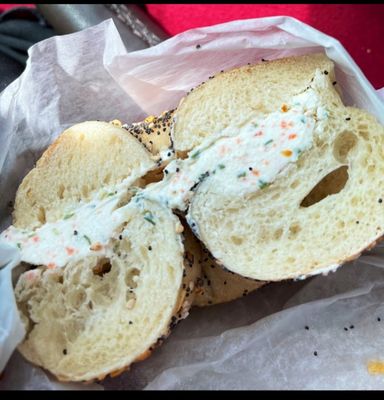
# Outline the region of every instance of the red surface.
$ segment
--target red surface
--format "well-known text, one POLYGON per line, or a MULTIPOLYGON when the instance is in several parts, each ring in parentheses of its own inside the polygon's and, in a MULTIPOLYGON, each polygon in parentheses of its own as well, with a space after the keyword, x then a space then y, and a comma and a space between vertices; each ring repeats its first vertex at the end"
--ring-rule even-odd
POLYGON ((35 7, 35 4, 0 4, 0 12, 16 7, 35 7))
POLYGON ((152 17, 170 34, 174 35, 189 29, 221 23, 239 19, 243 19, 283 15, 292 16, 333 37, 340 41, 363 71, 374 87, 379 88, 384 87, 384 4, 375 5, 329 4, 251 4, 244 5, 224 4, 148 4, 147 8, 152 17))

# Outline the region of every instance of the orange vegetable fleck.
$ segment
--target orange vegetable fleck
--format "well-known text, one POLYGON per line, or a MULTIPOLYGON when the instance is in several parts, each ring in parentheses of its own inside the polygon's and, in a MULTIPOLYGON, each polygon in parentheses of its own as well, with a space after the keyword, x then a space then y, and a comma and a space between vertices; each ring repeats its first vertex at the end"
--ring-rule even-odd
POLYGON ((71 247, 67 247, 65 248, 68 255, 73 255, 75 251, 75 249, 71 247))
POLYGON ((293 156, 292 155, 292 151, 288 149, 284 150, 280 153, 284 156, 287 157, 293 156))
POLYGON ((286 129, 288 125, 286 121, 284 120, 282 121, 281 122, 280 126, 282 129, 286 129))
POLYGON ((56 264, 52 262, 50 263, 48 263, 47 268, 52 270, 53 269, 57 268, 56 267, 56 264))
POLYGON ((221 146, 219 152, 219 153, 221 156, 226 154, 228 152, 228 148, 225 146, 221 146))
POLYGON ((261 131, 257 131, 259 132, 256 132, 254 136, 257 137, 264 135, 263 134, 263 132, 261 131))
POLYGON ((283 104, 281 108, 281 109, 283 112, 287 112, 288 110, 288 106, 285 104, 283 104))
POLYGON ((255 176, 259 176, 260 174, 261 173, 257 170, 252 170, 252 174, 255 176))
POLYGON ((384 374, 384 362, 378 361, 369 361, 367 367, 369 373, 373 375, 380 374, 384 374))
POLYGON ((103 247, 103 245, 101 243, 97 242, 90 246, 90 250, 97 251, 101 250, 103 247))
POLYGON ((35 242, 38 242, 40 240, 39 236, 35 236, 31 239, 35 242))
POLYGON ((288 136, 289 141, 290 140, 293 140, 297 138, 297 134, 293 134, 295 133, 291 134, 288 136))

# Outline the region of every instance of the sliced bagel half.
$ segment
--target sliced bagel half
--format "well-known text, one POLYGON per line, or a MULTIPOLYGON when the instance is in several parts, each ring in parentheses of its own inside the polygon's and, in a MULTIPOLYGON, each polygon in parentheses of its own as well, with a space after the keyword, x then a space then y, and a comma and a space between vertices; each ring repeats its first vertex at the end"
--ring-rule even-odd
POLYGON ((198 169, 198 158, 210 160, 208 173, 204 173, 204 179, 194 190, 188 213, 188 221, 215 259, 232 272, 257 280, 274 281, 293 278, 297 279, 319 273, 327 273, 347 261, 357 257, 363 250, 372 246, 384 234, 384 174, 384 159, 382 151, 384 144, 384 129, 373 116, 362 110, 344 106, 334 86, 333 63, 322 55, 292 58, 263 64, 258 68, 271 78, 264 80, 262 89, 255 81, 257 67, 246 67, 224 73, 209 81, 185 98, 175 116, 175 147, 182 150, 201 144, 190 153, 187 171, 198 169), (254 124, 254 138, 267 138, 254 148, 248 140, 244 155, 233 146, 244 130, 251 132, 250 124, 254 124), (214 166, 212 155, 217 144, 222 151, 222 157, 214 166), (209 136, 212 142, 204 144, 209 136), (241 164, 244 159, 250 164, 241 164), (276 170, 268 169, 272 164, 276 170))
POLYGON ((157 203, 134 197, 137 190, 134 185, 141 184, 140 177, 156 166, 149 152, 125 130, 109 123, 92 121, 75 125, 64 132, 46 151, 35 167, 25 178, 16 194, 15 217, 16 226, 3 231, 2 239, 15 244, 20 248, 25 271, 18 279, 15 290, 17 304, 27 329, 26 337, 19 347, 20 352, 31 362, 44 368, 63 381, 87 381, 116 375, 129 367, 133 362, 143 360, 164 340, 180 319, 185 318, 193 300, 193 289, 199 272, 185 264, 182 236, 183 227, 171 210, 157 203))

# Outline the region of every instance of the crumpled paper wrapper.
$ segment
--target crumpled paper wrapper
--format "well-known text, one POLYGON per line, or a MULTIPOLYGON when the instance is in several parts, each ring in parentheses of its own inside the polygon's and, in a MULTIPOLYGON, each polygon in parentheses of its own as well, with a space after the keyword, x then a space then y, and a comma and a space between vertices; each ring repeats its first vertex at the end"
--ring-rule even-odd
MULTIPOLYGON (((25 333, 17 313, 12 291, 12 269, 18 262, 18 253, 0 246, 0 371, 7 364, 0 379, 0 389, 308 389, 384 389, 384 344, 384 247, 378 247, 327 276, 318 276, 304 281, 270 284, 246 297, 230 303, 191 311, 191 315, 176 328, 166 343, 147 360, 132 366, 131 370, 114 379, 108 378, 99 384, 88 385, 59 383, 43 371, 29 364, 14 350, 25 333)), ((384 104, 356 65, 339 42, 292 18, 286 16, 239 21, 187 31, 152 48, 132 53, 127 52, 112 21, 107 21, 84 31, 43 41, 31 48, 25 72, 0 95, 0 231, 10 224, 10 204, 21 181, 47 146, 66 128, 75 123, 91 119, 110 120, 117 118, 129 123, 176 106, 187 91, 220 70, 281 57, 323 51, 336 63, 337 80, 343 92, 345 103, 367 109, 384 123, 384 104)))

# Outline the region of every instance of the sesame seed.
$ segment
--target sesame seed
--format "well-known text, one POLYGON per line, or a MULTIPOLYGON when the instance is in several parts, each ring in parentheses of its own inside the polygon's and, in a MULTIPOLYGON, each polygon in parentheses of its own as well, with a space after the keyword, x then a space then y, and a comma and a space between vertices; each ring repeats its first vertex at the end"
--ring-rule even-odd
POLYGON ((152 247, 150 246, 148 246, 148 250, 151 251, 152 249, 152 247))
POLYGON ((356 221, 356 224, 359 224, 359 221, 356 221))
POLYGON ((309 327, 307 326, 304 327, 306 328, 304 329, 309 330, 309 327))
POLYGON ((338 83, 335 81, 331 83, 334 85, 336 85, 338 83))
POLYGON ((351 117, 349 117, 345 118, 346 121, 350 121, 351 119, 351 117))
POLYGON ((63 354, 66 355, 67 355, 67 349, 63 349, 63 354))
POLYGON ((328 75, 328 71, 325 70, 324 73, 326 75, 328 75))
POLYGON ((343 330, 348 331, 348 328, 346 327, 343 328, 345 329, 343 330))
POLYGON ((177 174, 180 170, 179 168, 176 168, 176 169, 177 174))
POLYGON ((196 49, 200 49, 201 47, 200 43, 199 45, 198 43, 196 46, 196 49))
POLYGON ((254 169, 251 167, 249 167, 249 170, 252 171, 254 169))
POLYGON ((122 235, 119 235, 119 240, 122 240, 122 235))
POLYGON ((379 318, 378 316, 377 321, 380 322, 381 320, 380 316, 379 318))
POLYGON ((350 329, 354 329, 354 325, 350 325, 349 329, 350 327, 350 329))
POLYGON ((166 169, 164 169, 165 174, 168 174, 169 171, 166 169))
POLYGON ((208 304, 211 305, 212 303, 212 301, 208 301, 208 304))
POLYGON ((227 281, 224 281, 223 284, 226 285, 227 283, 227 281))
POLYGON ((77 235, 78 233, 77 229, 76 231, 75 229, 73 232, 74 235, 77 235))
POLYGON ((318 356, 318 355, 317 351, 314 351, 314 356, 318 356))
POLYGON ((384 202, 383 201, 381 198, 377 201, 380 203, 384 202))
POLYGON ((129 321, 129 325, 133 324, 133 322, 131 321, 129 321))
POLYGON ((171 156, 171 152, 168 152, 167 155, 169 158, 171 156))

